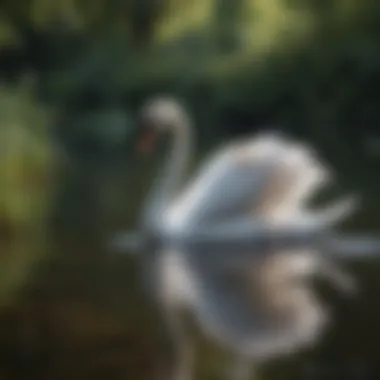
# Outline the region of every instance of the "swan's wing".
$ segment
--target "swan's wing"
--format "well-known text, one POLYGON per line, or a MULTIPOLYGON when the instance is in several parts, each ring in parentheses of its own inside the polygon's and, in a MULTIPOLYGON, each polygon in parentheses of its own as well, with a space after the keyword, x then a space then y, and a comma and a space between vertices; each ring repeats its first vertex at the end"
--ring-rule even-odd
POLYGON ((311 212, 305 210, 305 206, 310 197, 321 187, 327 183, 331 176, 329 170, 318 158, 313 150, 305 145, 297 144, 273 133, 263 135, 229 147, 214 155, 187 189, 173 204, 166 214, 163 224, 170 232, 190 234, 192 230, 209 227, 226 220, 236 220, 250 216, 252 220, 260 218, 269 224, 282 225, 301 221, 307 224, 321 225, 323 221, 330 225, 347 216, 351 209, 351 205, 346 201, 320 211, 311 212))
POLYGON ((325 163, 323 163, 311 148, 304 144, 289 144, 287 151, 285 151, 277 162, 277 166, 273 169, 272 174, 268 180, 262 192, 260 201, 252 211, 255 215, 260 215, 266 219, 285 219, 295 211, 304 207, 310 199, 319 189, 328 184, 332 176, 331 172, 325 163))
POLYGON ((349 217, 355 210, 359 203, 357 198, 350 196, 333 202, 329 205, 321 206, 311 209, 308 202, 320 189, 328 184, 332 178, 332 174, 327 166, 315 153, 311 148, 301 144, 294 144, 289 146, 288 152, 283 156, 263 189, 261 199, 251 212, 256 218, 260 218, 273 226, 288 226, 297 225, 312 226, 329 228, 349 217))
POLYGON ((166 214, 166 224, 170 230, 188 231, 195 227, 202 225, 210 224, 223 218, 249 214, 253 206, 257 201, 274 169, 279 165, 278 161, 286 152, 287 144, 284 138, 274 134, 268 134, 244 142, 232 145, 214 155, 190 184, 185 191, 173 204, 166 214))
POLYGON ((316 191, 329 181, 331 174, 326 165, 322 163, 310 147, 286 139, 274 133, 267 134, 232 145, 214 155, 190 184, 183 194, 175 201, 166 215, 166 221, 169 229, 189 230, 200 225, 208 225, 228 218, 251 215, 256 218, 260 215, 265 219, 285 219, 297 209, 302 208, 316 191))

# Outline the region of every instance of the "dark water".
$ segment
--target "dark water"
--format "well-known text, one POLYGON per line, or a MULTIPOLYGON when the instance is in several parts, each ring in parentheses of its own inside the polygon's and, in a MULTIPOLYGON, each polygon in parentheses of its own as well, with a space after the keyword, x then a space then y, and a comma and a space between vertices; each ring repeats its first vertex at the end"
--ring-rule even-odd
MULTIPOLYGON (((106 245, 108 237, 119 228, 133 227, 138 210, 152 177, 153 169, 143 162, 139 166, 126 164, 83 167, 79 174, 66 174, 58 190, 49 213, 49 220, 40 236, 30 240, 17 234, 10 244, 2 249, 4 255, 11 255, 17 241, 23 254, 18 256, 22 262, 24 255, 40 254, 32 263, 27 275, 0 310, 0 348, 1 352, 0 379, 140 379, 151 379, 163 356, 163 332, 154 311, 146 301, 139 288, 137 266, 133 258, 109 252, 106 245)), ((360 294, 355 298, 342 298, 326 288, 321 287, 321 293, 330 304, 335 318, 320 344, 312 350, 264 366, 260 371, 263 379, 351 379, 378 379, 380 375, 377 367, 380 360, 380 307, 378 294, 380 290, 380 261, 368 262, 351 262, 346 265, 359 278, 360 294)), ((216 349, 200 341, 199 365, 197 371, 199 379, 216 379, 223 370, 226 360, 216 349)), ((376 228, 379 224, 380 212, 375 207, 369 207, 348 224, 350 229, 376 228)))

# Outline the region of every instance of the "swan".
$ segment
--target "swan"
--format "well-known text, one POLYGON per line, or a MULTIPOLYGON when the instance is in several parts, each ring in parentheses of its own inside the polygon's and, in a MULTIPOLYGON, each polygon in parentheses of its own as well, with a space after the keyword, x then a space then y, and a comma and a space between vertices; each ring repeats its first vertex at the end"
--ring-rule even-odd
MULTIPOLYGON (((331 179, 329 171, 310 148, 290 140, 279 134, 269 133, 232 143, 214 153, 197 175, 181 188, 183 177, 190 154, 191 130, 190 119, 182 107, 173 99, 160 98, 149 101, 141 111, 141 120, 143 135, 139 148, 148 154, 159 134, 173 134, 173 146, 163 171, 157 178, 143 210, 138 234, 125 234, 115 241, 119 248, 143 251, 141 258, 145 284, 162 312, 170 330, 179 356, 173 379, 190 379, 191 348, 177 312, 183 308, 194 314, 204 334, 232 352, 234 356, 231 375, 240 379, 246 378, 252 371, 251 365, 274 356, 293 352, 314 342, 320 335, 329 320, 328 314, 306 281, 314 274, 323 274, 341 288, 353 290, 352 278, 337 267, 330 258, 320 254, 331 227, 348 216, 355 206, 351 199, 344 199, 319 210, 311 210, 306 207, 309 198, 331 179)), ((353 246, 339 238, 328 238, 327 248, 339 251, 353 246)), ((357 241, 356 250, 368 247, 368 240, 357 241)), ((376 250, 375 242, 370 242, 369 252, 376 250)))

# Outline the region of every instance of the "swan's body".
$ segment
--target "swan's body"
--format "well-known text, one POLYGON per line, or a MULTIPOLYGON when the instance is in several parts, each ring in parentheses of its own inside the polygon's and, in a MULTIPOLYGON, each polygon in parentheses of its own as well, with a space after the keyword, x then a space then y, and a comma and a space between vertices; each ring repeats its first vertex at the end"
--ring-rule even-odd
POLYGON ((160 100, 150 103, 143 111, 144 121, 155 125, 156 129, 173 133, 175 142, 166 171, 161 176, 151 195, 143 213, 140 238, 144 245, 143 264, 151 289, 169 323, 183 356, 180 360, 176 380, 188 378, 190 370, 185 367, 188 357, 187 344, 177 318, 178 309, 185 308, 195 315, 204 333, 236 355, 240 376, 247 375, 250 362, 292 352, 313 343, 327 323, 328 316, 307 282, 311 275, 323 274, 338 285, 348 287, 351 280, 311 246, 315 243, 312 239, 330 228, 352 211, 352 203, 344 201, 321 210, 312 211, 306 208, 307 201, 328 180, 329 172, 311 150, 274 134, 265 135, 228 146, 214 155, 181 193, 179 188, 188 153, 189 120, 176 103, 160 100), (279 240, 278 244, 257 246, 257 239, 264 235, 264 243, 279 240), (292 235, 292 240, 287 247, 283 246, 280 238, 292 235))
MULTIPOLYGON (((323 272, 322 258, 309 250, 249 252, 245 251, 243 246, 236 252, 231 249, 240 246, 236 243, 229 248, 224 241, 215 251, 202 248, 201 244, 194 249, 190 244, 189 249, 164 252, 162 280, 166 283, 165 289, 183 306, 194 311, 205 334, 242 357, 259 360, 293 351, 313 342, 328 320, 328 316, 305 280, 316 274, 323 272)), ((258 139, 248 140, 239 152, 236 146, 232 146, 213 157, 195 180, 166 211, 165 227, 173 233, 191 236, 190 241, 201 235, 203 230, 207 228, 209 236, 215 228, 211 246, 215 249, 217 242, 230 233, 239 235, 241 239, 253 235, 255 228, 274 232, 293 227, 300 237, 306 235, 305 245, 310 244, 309 234, 329 226, 350 212, 350 204, 344 202, 314 213, 304 209, 304 204, 311 192, 324 184, 328 174, 315 164, 302 147, 291 147, 275 136, 268 135, 258 139), (284 170, 289 165, 300 176, 279 182, 278 195, 267 191, 278 171, 284 170), (255 221, 261 221, 262 227, 255 226, 255 221), (265 198, 270 193, 270 199, 265 198)), ((334 268, 332 278, 341 280, 343 276, 334 268)))

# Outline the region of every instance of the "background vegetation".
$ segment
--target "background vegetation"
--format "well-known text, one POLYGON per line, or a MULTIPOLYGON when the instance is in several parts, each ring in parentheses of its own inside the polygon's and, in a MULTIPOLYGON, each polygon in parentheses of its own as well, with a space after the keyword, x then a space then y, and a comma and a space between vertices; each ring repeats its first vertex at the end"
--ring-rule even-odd
MULTIPOLYGON (((153 168, 150 161, 137 160, 133 150, 136 111, 146 97, 163 92, 178 95, 188 106, 196 122, 200 156, 225 139, 275 126, 314 144, 336 169, 340 187, 363 195, 363 209, 346 227, 375 230, 380 226, 380 209, 378 171, 380 167, 380 44, 380 2, 373 0, 3 0, 0 5, 0 182, 0 379, 148 379, 159 359, 160 339, 153 312, 144 303, 137 286, 135 262, 127 258, 112 255, 103 247, 112 230, 133 226, 139 206, 152 178, 153 168)), ((380 348, 379 263, 350 263, 363 285, 360 297, 354 300, 339 299, 327 293, 337 318, 322 344, 310 353, 264 367, 262 377, 270 379, 377 379, 380 348)), ((212 349, 202 346, 205 351, 199 369, 199 378, 214 379, 223 361, 212 349)))

